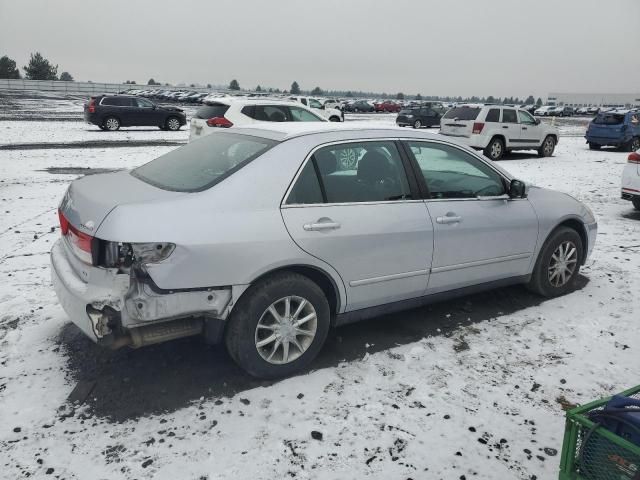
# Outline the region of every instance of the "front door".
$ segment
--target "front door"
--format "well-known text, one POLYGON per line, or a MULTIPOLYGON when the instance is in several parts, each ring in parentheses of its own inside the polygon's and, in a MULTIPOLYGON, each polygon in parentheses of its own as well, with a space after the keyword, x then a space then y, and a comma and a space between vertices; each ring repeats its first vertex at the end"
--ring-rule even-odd
POLYGON ((429 294, 526 274, 529 269, 538 236, 538 222, 536 214, 527 199, 511 199, 506 195, 507 183, 503 176, 485 162, 473 155, 454 146, 435 142, 407 141, 409 151, 413 154, 431 197, 425 201, 434 226, 434 252, 428 288, 429 294))
POLYGON ((154 104, 150 101, 144 98, 137 98, 133 100, 136 102, 135 117, 136 122, 135 125, 142 126, 160 126, 161 120, 159 117, 159 112, 154 108, 154 104))
POLYGON ((533 116, 527 112, 522 110, 518 110, 518 117, 520 125, 520 136, 519 143, 524 147, 528 147, 537 148, 541 145, 543 140, 542 135, 542 128, 540 124, 538 124, 533 116))
POLYGON ((347 311, 393 302, 423 295, 426 289, 433 248, 433 231, 426 207, 415 189, 410 188, 404 161, 400 157, 396 142, 390 141, 361 141, 328 146, 318 149, 307 161, 288 195, 282 208, 283 219, 292 238, 301 249, 331 265, 341 275, 347 294, 346 304, 347 311), (338 160, 346 155, 353 155, 356 161, 346 164, 338 160))

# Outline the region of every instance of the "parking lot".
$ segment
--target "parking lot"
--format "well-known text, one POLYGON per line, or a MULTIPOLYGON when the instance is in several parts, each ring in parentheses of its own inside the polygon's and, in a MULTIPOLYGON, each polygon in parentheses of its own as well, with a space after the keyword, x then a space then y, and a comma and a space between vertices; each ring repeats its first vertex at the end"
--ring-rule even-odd
MULTIPOLYGON (((640 213, 620 198, 620 175, 628 154, 617 150, 589 151, 582 136, 590 118, 553 119, 562 134, 553 158, 538 158, 534 151, 509 154, 499 164, 526 182, 567 192, 590 206, 598 217, 599 231, 594 253, 581 272, 576 292, 546 301, 517 286, 501 289, 336 329, 310 372, 278 382, 256 381, 242 372, 223 350, 190 338, 137 350, 104 351, 87 339, 67 318, 51 288, 48 253, 59 232, 57 206, 69 182, 80 175, 136 167, 187 142, 189 125, 174 133, 141 126, 108 133, 82 122, 82 97, 12 95, 0 97, 0 277, 0 417, 0 447, 4 475, 13 478, 51 474, 60 478, 136 478, 157 475, 167 478, 239 478, 329 478, 379 477, 390 478, 553 478, 557 473, 564 425, 563 408, 622 390, 637 376, 640 261, 640 213)), ((347 114, 345 120, 394 125, 395 114, 347 114)), ((197 107, 184 107, 189 118, 197 107)))

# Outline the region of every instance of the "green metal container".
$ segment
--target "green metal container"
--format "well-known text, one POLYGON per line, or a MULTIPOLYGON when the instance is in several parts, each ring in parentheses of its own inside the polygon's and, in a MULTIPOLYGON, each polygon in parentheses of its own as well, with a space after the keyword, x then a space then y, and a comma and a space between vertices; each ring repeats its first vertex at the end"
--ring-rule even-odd
MULTIPOLYGON (((635 445, 602 427, 596 425, 587 417, 588 413, 597 410, 603 410, 610 397, 569 410, 566 415, 565 433, 560 463, 560 469, 559 480, 640 480, 640 447, 635 445)), ((640 399, 640 385, 619 394, 629 397, 640 399)))

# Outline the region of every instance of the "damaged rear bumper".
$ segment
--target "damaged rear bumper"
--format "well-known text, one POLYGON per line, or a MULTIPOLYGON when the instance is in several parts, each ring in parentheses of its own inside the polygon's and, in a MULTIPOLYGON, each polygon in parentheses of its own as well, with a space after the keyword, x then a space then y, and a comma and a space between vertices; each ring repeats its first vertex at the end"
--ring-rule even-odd
POLYGON ((101 268, 84 264, 66 249, 64 238, 54 244, 51 253, 52 282, 61 305, 72 321, 94 342, 114 348, 127 345, 136 347, 207 332, 207 328, 215 324, 214 334, 206 336, 215 342, 221 331, 220 325, 228 316, 232 303, 232 287, 164 291, 157 288, 150 278, 140 279, 129 273, 119 273, 117 269, 101 268))

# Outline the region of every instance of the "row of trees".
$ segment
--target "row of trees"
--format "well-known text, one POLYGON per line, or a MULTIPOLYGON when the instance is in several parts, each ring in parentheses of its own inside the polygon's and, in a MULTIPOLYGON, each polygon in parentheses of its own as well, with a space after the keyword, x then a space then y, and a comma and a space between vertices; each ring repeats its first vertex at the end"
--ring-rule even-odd
MULTIPOLYGON (((29 64, 23 67, 26 79, 37 80, 52 80, 73 81, 73 77, 69 72, 63 71, 58 78, 58 65, 54 65, 45 58, 38 52, 30 54, 29 64)), ((17 79, 22 78, 14 60, 5 55, 0 58, 0 79, 17 79)))
MULTIPOLYGON (((398 100, 411 99, 420 100, 428 100, 452 102, 491 103, 518 104, 535 104, 540 106, 544 103, 541 98, 536 99, 531 95, 524 99, 517 97, 503 97, 505 98, 491 96, 485 97, 471 96, 473 97, 429 96, 424 97, 419 93, 413 96, 399 92, 395 95, 386 93, 353 91, 325 91, 319 87, 315 87, 313 90, 306 92, 314 96, 324 96, 322 95, 352 98, 355 97, 388 99, 394 98, 398 100)), ((297 81, 294 81, 289 90, 281 90, 277 88, 265 88, 259 85, 253 90, 256 92, 281 93, 289 93, 295 95, 303 93, 297 81)), ((233 79, 228 86, 229 90, 237 91, 241 90, 238 80, 233 79)))

